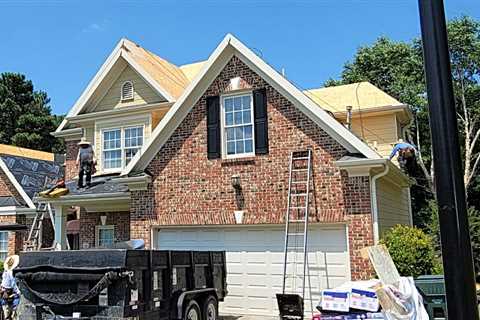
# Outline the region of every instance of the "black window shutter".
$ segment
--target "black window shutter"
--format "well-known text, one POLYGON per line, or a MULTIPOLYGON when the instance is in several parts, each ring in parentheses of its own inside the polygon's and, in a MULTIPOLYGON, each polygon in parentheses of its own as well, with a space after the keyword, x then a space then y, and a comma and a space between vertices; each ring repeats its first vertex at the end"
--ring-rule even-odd
POLYGON ((220 100, 219 96, 213 96, 211 97, 207 97, 206 101, 207 109, 207 143, 208 159, 215 159, 221 157, 220 118, 220 100))
POLYGON ((267 102, 266 89, 262 89, 254 90, 253 93, 254 110, 255 138, 255 154, 268 154, 268 125, 267 106, 267 102))

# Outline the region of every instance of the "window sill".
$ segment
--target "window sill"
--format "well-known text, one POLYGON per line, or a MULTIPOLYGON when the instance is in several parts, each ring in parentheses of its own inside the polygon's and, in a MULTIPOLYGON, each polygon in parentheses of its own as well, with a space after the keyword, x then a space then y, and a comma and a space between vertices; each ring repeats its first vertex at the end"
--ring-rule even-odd
POLYGON ((248 155, 250 156, 231 158, 223 158, 221 159, 222 163, 222 165, 224 164, 228 165, 229 164, 250 164, 255 163, 256 159, 257 161, 257 156, 255 155, 248 155))

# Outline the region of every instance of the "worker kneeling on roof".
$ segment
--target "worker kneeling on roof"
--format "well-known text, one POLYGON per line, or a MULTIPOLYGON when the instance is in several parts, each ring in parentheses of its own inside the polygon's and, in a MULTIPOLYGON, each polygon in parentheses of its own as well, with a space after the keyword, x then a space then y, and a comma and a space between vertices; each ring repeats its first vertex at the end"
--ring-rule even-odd
POLYGON ((83 180, 84 174, 85 176, 86 183, 87 189, 91 184, 91 177, 96 163, 95 159, 95 155, 92 147, 90 142, 89 142, 83 137, 79 143, 78 142, 79 148, 76 163, 79 170, 78 175, 78 188, 84 188, 83 180))
POLYGON ((395 145, 389 157, 390 161, 398 152, 398 157, 397 159, 399 163, 401 168, 409 175, 413 176, 415 171, 416 157, 416 147, 408 142, 404 142, 403 139, 399 139, 395 145))

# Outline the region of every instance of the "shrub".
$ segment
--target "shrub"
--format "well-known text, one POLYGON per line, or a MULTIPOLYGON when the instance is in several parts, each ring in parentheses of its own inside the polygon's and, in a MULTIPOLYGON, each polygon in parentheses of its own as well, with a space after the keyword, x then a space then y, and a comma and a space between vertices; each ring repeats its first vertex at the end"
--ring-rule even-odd
POLYGON ((401 276, 411 276, 416 277, 427 274, 434 274, 441 270, 440 262, 436 256, 433 243, 432 238, 420 229, 413 227, 398 225, 388 231, 380 242, 386 245, 393 260, 401 276))

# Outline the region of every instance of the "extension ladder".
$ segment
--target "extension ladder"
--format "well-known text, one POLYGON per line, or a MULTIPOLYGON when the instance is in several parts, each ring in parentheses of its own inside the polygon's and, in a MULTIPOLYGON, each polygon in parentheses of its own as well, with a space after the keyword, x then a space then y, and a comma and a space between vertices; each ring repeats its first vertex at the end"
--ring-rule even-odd
POLYGON ((41 231, 43 226, 43 222, 47 213, 51 221, 53 228, 54 226, 54 216, 51 207, 50 203, 44 202, 40 202, 37 207, 37 210, 27 238, 24 243, 24 251, 33 251, 40 250, 42 245, 41 236, 41 231))
POLYGON ((310 200, 310 190, 312 167, 312 152, 310 149, 305 151, 295 151, 290 154, 288 196, 287 209, 285 217, 285 233, 284 254, 283 277, 282 294, 296 294, 300 295, 303 301, 305 297, 306 278, 308 273, 307 268, 308 261, 307 256, 308 223, 310 200), (287 279, 291 279, 291 292, 287 292, 287 279), (303 267, 303 273, 299 273, 298 267, 303 267), (297 257, 300 252, 301 261, 297 261, 297 257), (297 280, 299 280, 300 289, 299 291, 297 285, 297 280))

